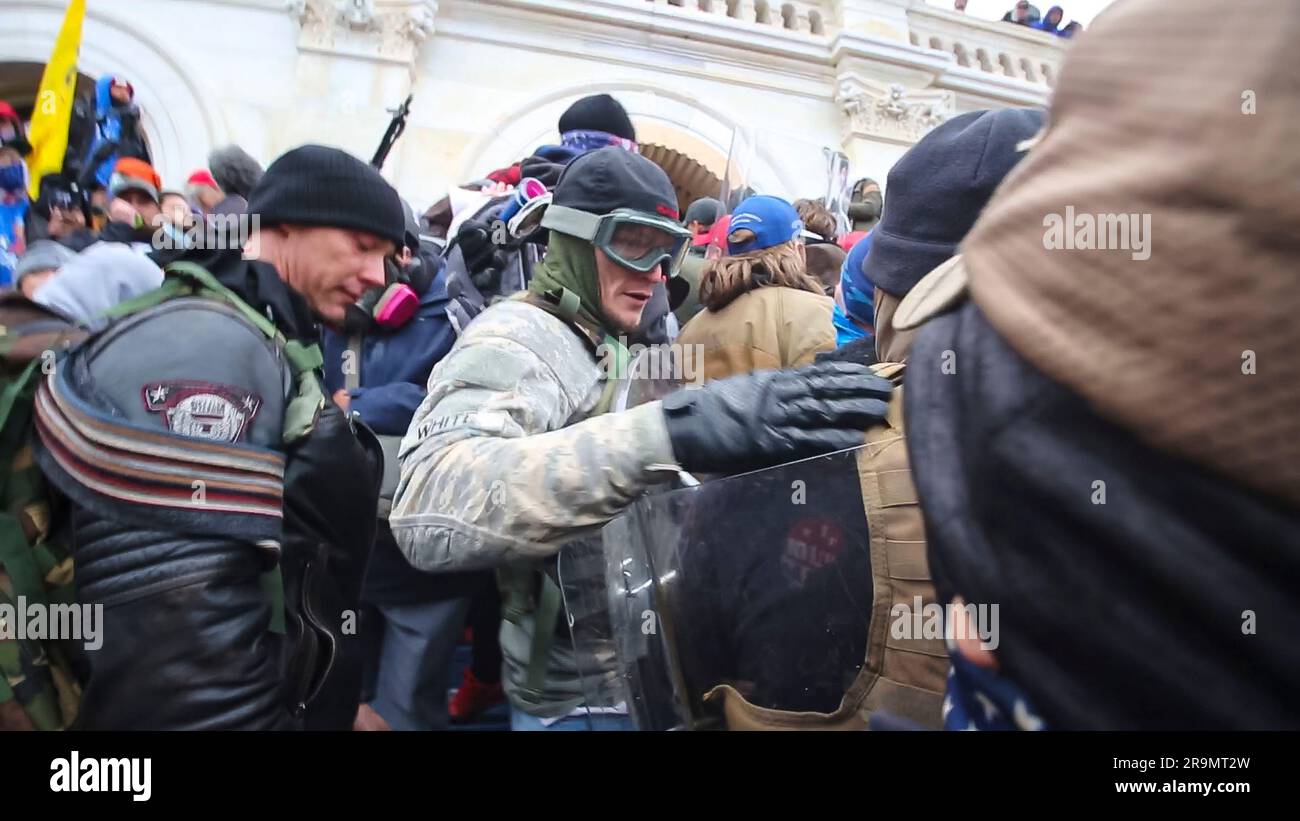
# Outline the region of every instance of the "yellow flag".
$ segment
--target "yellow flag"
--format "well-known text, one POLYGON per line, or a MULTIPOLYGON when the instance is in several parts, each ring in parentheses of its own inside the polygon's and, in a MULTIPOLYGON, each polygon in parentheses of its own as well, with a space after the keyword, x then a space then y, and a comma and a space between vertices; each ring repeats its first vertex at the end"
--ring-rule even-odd
POLYGON ((33 199, 38 196, 40 179, 46 174, 61 172, 68 141, 71 116, 77 77, 77 62, 85 13, 85 0, 70 0, 63 23, 50 58, 44 70, 33 112, 28 138, 33 149, 27 160, 30 176, 29 194, 33 199))

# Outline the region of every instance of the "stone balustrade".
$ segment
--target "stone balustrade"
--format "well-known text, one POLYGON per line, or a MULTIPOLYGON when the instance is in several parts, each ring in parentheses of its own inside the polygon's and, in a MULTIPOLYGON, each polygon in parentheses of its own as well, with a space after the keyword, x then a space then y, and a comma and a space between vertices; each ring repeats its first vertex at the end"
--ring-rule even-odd
POLYGON ((914 46, 951 55, 956 68, 1007 78, 1049 88, 1054 87, 1057 73, 1065 48, 1070 41, 1039 31, 998 21, 987 21, 933 7, 918 5, 908 9, 909 35, 910 43, 914 46))
POLYGON ((832 14, 832 3, 783 0, 644 0, 650 4, 663 7, 669 10, 679 9, 688 14, 693 12, 727 18, 766 27, 816 36, 822 36, 827 33, 828 19, 832 14))

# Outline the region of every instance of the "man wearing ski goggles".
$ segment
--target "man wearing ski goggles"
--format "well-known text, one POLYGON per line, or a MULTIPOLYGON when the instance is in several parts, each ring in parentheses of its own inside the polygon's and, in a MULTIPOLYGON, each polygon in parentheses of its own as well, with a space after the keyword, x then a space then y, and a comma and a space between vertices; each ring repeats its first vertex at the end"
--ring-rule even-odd
POLYGON ((568 292, 570 301, 579 311, 607 332, 633 332, 637 327, 658 283, 675 277, 689 248, 690 233, 679 224, 674 190, 661 170, 640 156, 604 148, 572 163, 541 218, 541 226, 551 231, 547 258, 535 273, 531 290, 560 299, 568 292))
POLYGON ((649 273, 660 265, 666 277, 675 276, 689 248, 691 234, 674 220, 627 209, 618 209, 612 213, 600 216, 551 204, 543 221, 543 226, 589 241, 618 265, 640 273, 649 273))
MULTIPOLYGON (((389 521, 395 541, 418 571, 500 566, 505 618, 501 633, 504 689, 511 703, 513 729, 622 729, 632 726, 616 692, 589 693, 569 642, 562 598, 549 564, 565 544, 603 524, 652 486, 688 471, 729 474, 862 444, 864 430, 884 414, 891 385, 858 363, 827 363, 799 371, 761 371, 721 380, 619 412, 610 407, 621 379, 637 378, 623 367, 629 355, 620 340, 638 327, 651 297, 668 275, 670 291, 690 234, 678 223, 677 196, 668 174, 642 155, 610 146, 581 155, 565 166, 540 222, 548 231, 546 257, 536 264, 526 291, 488 306, 471 321, 429 377, 427 393, 402 442, 400 477, 389 521)), ((601 681, 619 675, 612 655, 599 661, 601 681)))

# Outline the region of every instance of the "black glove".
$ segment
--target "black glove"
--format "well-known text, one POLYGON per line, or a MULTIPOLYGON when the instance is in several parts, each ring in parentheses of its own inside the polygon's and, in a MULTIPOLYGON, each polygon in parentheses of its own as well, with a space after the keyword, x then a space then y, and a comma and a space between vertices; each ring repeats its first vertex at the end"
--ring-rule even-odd
POLYGON ((488 222, 470 219, 464 222, 460 227, 455 238, 455 243, 460 248, 468 272, 472 275, 482 271, 491 264, 496 249, 492 241, 492 227, 488 222))
POLYGON ((679 390, 664 398, 662 404, 670 440, 680 465, 691 472, 740 473, 864 444, 865 430, 885 416, 892 385, 888 380, 872 375, 867 367, 854 363, 828 362, 797 369, 758 371, 711 382, 699 389, 679 390))

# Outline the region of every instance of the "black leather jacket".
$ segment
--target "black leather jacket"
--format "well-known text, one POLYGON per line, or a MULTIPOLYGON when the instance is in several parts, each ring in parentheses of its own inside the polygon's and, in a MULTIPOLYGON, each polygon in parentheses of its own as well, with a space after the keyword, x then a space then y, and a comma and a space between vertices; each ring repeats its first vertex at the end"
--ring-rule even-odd
MULTIPOLYGON (((214 300, 181 297, 112 324, 61 360, 67 392, 106 417, 158 432, 174 444, 178 434, 216 440, 283 459, 282 522, 270 516, 270 539, 244 528, 241 519, 205 512, 197 519, 165 507, 125 503, 99 475, 87 474, 46 424, 36 454, 46 476, 69 500, 56 525, 73 549, 78 603, 103 605, 101 647, 87 651, 88 672, 77 727, 96 729, 348 729, 355 713, 360 692, 360 659, 355 628, 361 582, 372 545, 382 456, 374 437, 327 401, 310 434, 286 447, 282 441, 283 411, 294 389, 287 365, 265 336, 235 311, 214 300), (284 631, 274 630, 267 572, 278 560, 284 600, 284 631)), ((290 339, 314 340, 315 328, 301 298, 289 290, 268 265, 244 262, 236 251, 196 259, 290 339)))

